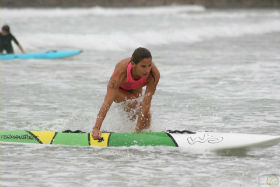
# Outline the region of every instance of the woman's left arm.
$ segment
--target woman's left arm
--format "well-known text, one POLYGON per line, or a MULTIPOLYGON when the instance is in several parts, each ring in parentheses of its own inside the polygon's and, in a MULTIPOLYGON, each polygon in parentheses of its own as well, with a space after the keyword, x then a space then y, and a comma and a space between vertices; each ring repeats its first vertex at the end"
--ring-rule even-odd
POLYGON ((149 115, 152 97, 154 94, 156 90, 156 88, 160 78, 160 73, 156 66, 153 63, 152 65, 152 73, 148 80, 148 82, 146 86, 146 89, 143 100, 140 105, 140 111, 138 115, 138 119, 137 124, 135 130, 135 132, 140 132, 147 126, 149 126, 150 125, 145 123, 150 123, 149 115))

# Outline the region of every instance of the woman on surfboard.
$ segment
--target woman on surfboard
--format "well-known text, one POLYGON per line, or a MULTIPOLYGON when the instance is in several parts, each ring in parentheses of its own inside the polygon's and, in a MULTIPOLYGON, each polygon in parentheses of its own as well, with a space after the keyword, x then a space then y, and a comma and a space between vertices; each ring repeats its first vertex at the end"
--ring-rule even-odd
MULTIPOLYGON (((115 69, 108 83, 107 87, 107 91, 102 107, 101 107, 96 120, 95 126, 93 127, 92 134, 93 139, 100 139, 102 134, 100 130, 103 121, 112 103, 114 102, 118 103, 130 100, 139 98, 142 94, 142 87, 146 86, 146 90, 142 101, 140 104, 139 110, 137 114, 138 118, 137 123, 135 128, 135 132, 140 132, 144 129, 149 128, 151 123, 151 118, 150 109, 152 97, 154 95, 158 83, 160 78, 160 73, 155 65, 152 61, 152 56, 149 50, 145 48, 140 47, 135 50, 131 57, 121 60, 115 67, 115 69)), ((135 102, 127 105, 127 109, 135 109, 137 105, 136 100, 135 102)))

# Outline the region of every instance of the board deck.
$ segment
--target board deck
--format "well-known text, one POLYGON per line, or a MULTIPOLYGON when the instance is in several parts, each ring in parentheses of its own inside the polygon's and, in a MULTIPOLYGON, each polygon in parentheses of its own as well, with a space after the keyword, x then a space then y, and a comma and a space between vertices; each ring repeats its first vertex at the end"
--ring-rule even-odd
POLYGON ((77 50, 61 51, 57 50, 59 51, 54 50, 54 51, 41 52, 37 53, 33 53, 17 54, 0 54, 0 60, 6 60, 23 59, 55 59, 64 58, 76 55, 81 53, 83 51, 81 50, 77 50))
POLYGON ((86 146, 107 147, 130 146, 161 146, 184 147, 184 148, 196 151, 214 151, 238 149, 252 149, 269 147, 280 143, 280 136, 261 135, 251 134, 229 133, 198 132, 183 131, 163 132, 126 133, 102 133, 102 139, 94 141, 90 133, 78 132, 80 133, 66 132, 42 131, 31 131, 17 130, 15 131, 0 131, 0 141, 3 142, 24 143, 43 144, 74 146, 86 146))

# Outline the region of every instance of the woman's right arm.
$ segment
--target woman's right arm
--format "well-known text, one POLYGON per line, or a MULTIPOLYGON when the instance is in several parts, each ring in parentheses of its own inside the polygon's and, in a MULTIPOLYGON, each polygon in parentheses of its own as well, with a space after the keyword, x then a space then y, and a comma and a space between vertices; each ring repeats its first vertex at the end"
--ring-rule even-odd
POLYGON ((22 53, 26 53, 25 52, 23 48, 16 38, 11 34, 12 39, 16 44, 22 53))
POLYGON ((22 46, 19 44, 18 46, 21 52, 24 53, 25 53, 25 52, 22 46))
POLYGON ((117 90, 118 91, 120 84, 120 82, 117 73, 115 72, 112 76, 107 86, 107 92, 102 106, 97 116, 96 122, 94 128, 93 126, 92 135, 93 139, 100 139, 102 134, 100 130, 102 123, 105 118, 108 111, 109 110, 112 103, 115 99, 116 95, 117 90))

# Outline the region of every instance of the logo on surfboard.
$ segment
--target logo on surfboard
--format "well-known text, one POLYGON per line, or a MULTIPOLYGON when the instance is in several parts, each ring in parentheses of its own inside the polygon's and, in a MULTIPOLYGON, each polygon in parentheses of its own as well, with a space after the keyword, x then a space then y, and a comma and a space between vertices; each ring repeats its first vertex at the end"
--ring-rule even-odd
POLYGON ((219 136, 215 136, 211 134, 206 133, 200 136, 196 136, 188 137, 187 140, 190 145, 193 145, 197 143, 203 143, 207 142, 213 144, 219 143, 223 141, 223 137, 219 136))

